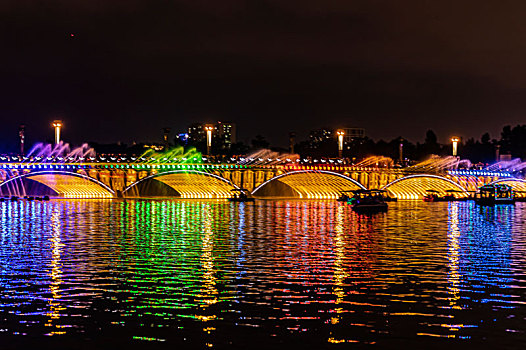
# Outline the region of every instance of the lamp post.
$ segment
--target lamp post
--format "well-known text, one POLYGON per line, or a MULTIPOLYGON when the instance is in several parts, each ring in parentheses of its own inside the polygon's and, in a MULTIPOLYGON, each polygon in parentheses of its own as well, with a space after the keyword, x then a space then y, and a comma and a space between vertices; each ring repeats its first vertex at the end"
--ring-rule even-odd
POLYGON ((404 139, 402 138, 400 138, 399 141, 400 142, 399 145, 399 160, 400 164, 403 164, 403 145, 404 147, 403 143, 404 139))
POLYGON ((343 150, 343 141, 345 133, 343 130, 339 130, 336 132, 338 139, 338 157, 341 158, 342 158, 343 150))
POLYGON ((452 144, 452 154, 455 158, 457 156, 458 150, 458 143, 460 140, 460 138, 455 136, 451 138, 452 144))
POLYGON ((55 131, 55 144, 59 144, 60 142, 60 134, 61 128, 63 125, 61 120, 55 120, 54 122, 53 120, 52 126, 54 127, 55 131))
POLYGON ((20 147, 20 155, 23 156, 24 156, 25 134, 25 125, 20 125, 19 129, 20 147))
POLYGON ((213 126, 209 125, 205 126, 205 129, 207 137, 207 156, 210 156, 211 152, 212 136, 213 126))

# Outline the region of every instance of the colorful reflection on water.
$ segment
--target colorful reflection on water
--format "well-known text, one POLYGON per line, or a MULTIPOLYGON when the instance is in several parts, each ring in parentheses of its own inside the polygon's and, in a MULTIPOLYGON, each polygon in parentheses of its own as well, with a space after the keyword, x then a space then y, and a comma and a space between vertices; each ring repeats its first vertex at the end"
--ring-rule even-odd
POLYGON ((370 216, 356 215, 348 205, 329 201, 260 201, 244 204, 221 201, 121 200, 56 200, 48 202, 0 202, 0 339, 3 344, 95 344, 99 347, 121 344, 185 344, 192 347, 284 347, 301 343, 317 347, 336 347, 343 343, 375 344, 380 346, 413 345, 467 346, 475 344, 514 346, 525 342, 526 222, 525 205, 480 208, 471 202, 434 203, 412 202, 391 203, 387 213, 370 216))

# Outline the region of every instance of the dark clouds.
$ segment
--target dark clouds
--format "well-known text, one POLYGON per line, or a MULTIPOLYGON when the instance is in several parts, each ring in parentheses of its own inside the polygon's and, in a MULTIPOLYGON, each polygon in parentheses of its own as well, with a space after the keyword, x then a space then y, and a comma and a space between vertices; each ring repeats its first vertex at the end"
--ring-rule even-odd
POLYGON ((524 123, 526 78, 525 25, 526 3, 519 1, 482 2, 478 1, 231 1, 159 1, 25 1, 17 0, 0 3, 1 68, 0 113, 3 122, 0 137, 5 140, 15 140, 18 123, 25 123, 34 139, 50 138, 49 120, 59 117, 66 121, 65 137, 74 142, 91 140, 107 142, 157 139, 165 125, 180 130, 193 120, 231 120, 237 122, 240 136, 251 137, 260 132, 276 143, 286 144, 288 131, 295 130, 301 135, 313 128, 324 126, 362 126, 371 137, 391 138, 400 135, 419 141, 430 127, 443 139, 453 134, 478 137, 487 130, 496 136, 503 124, 524 123))

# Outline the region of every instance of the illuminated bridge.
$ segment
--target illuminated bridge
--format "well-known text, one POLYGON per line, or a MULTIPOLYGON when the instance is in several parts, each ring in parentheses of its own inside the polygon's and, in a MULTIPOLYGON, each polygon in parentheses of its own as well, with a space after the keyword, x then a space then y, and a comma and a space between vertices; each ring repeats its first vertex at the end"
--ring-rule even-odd
POLYGON ((442 194, 452 190, 458 196, 465 196, 484 184, 499 182, 510 184, 516 191, 526 191, 526 181, 504 171, 453 169, 425 162, 413 167, 398 168, 377 162, 368 162, 352 165, 340 161, 328 160, 308 163, 297 160, 258 164, 241 164, 237 162, 210 163, 196 162, 181 163, 132 161, 116 159, 86 161, 32 162, 9 159, 0 163, 0 195, 5 196, 46 195, 69 198, 153 197, 202 198, 225 198, 231 196, 231 189, 246 188, 257 198, 335 199, 341 191, 361 189, 384 189, 392 196, 401 199, 419 199, 429 190, 435 190, 442 194))

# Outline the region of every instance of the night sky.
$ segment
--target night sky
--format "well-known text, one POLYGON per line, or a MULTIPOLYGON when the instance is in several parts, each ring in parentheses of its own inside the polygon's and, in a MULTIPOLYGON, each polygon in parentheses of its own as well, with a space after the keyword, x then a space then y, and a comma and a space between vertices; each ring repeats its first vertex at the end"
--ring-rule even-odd
POLYGON ((51 120, 60 118, 65 122, 64 139, 73 143, 160 140, 163 126, 182 131, 191 122, 230 121, 238 123, 238 138, 248 141, 259 132, 274 144, 286 146, 289 132, 295 130, 301 140, 311 129, 323 127, 364 127, 368 137, 390 139, 401 135, 413 141, 423 141, 427 129, 434 129, 442 143, 453 134, 479 138, 486 130, 497 139, 503 125, 526 124, 526 1, 416 0, 377 1, 323 0, 176 1, 172 0, 62 0, 58 1, 2 0, 0 4, 0 118, 0 148, 17 141, 18 125, 25 122, 29 141, 52 140, 51 120))

